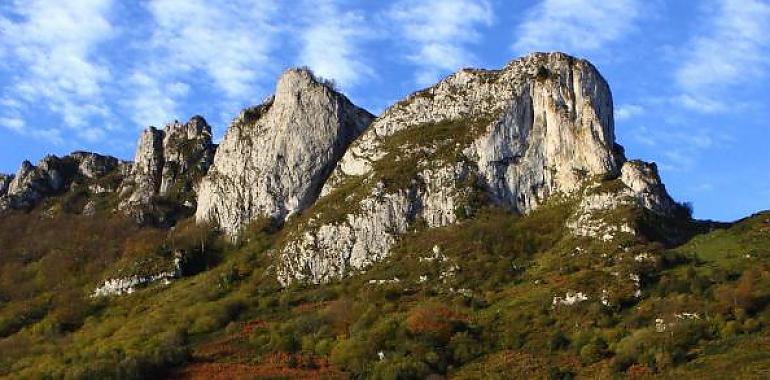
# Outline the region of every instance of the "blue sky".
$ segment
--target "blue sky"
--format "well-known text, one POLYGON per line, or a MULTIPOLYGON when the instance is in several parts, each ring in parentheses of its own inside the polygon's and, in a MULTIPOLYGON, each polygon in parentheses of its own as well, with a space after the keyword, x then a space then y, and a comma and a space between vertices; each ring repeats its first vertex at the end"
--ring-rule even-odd
POLYGON ((693 202, 696 217, 732 220, 770 206, 770 36, 770 0, 706 0, 698 1, 628 0, 552 0, 530 1, 482 0, 367 1, 175 0, 133 1, 109 0, 1 0, 0 5, 0 172, 14 172, 24 158, 36 161, 47 153, 65 154, 74 150, 91 150, 131 159, 140 129, 201 113, 214 126, 217 138, 222 136, 229 121, 245 106, 257 104, 271 93, 277 76, 288 66, 308 65, 323 77, 333 78, 353 101, 376 113, 411 92, 465 66, 496 68, 527 52, 559 50, 591 60, 608 80, 614 93, 618 142, 625 146, 627 156, 657 162, 669 190, 677 200, 693 202))

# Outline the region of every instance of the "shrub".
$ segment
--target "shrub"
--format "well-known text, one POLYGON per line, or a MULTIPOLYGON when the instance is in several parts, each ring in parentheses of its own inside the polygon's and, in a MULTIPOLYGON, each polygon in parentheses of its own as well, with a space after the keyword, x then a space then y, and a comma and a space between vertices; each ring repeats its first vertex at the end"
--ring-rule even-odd
POLYGON ((434 304, 427 304, 415 308, 410 311, 406 320, 406 324, 408 331, 415 335, 424 336, 437 341, 437 343, 447 343, 454 332, 465 325, 465 317, 462 315, 449 309, 442 305, 434 304))
POLYGON ((425 363, 408 356, 406 357, 398 357, 387 359, 376 364, 373 371, 371 378, 376 379, 390 380, 405 379, 423 379, 431 374, 431 368, 425 363))
POLYGON ((568 338, 565 333, 561 330, 557 330, 551 337, 549 344, 549 351, 554 352, 565 348, 569 346, 570 342, 568 338))
POLYGON ((586 364, 591 364, 601 360, 607 356, 607 344, 602 338, 598 337, 594 337, 589 343, 583 346, 580 350, 580 355, 581 361, 586 364))
POLYGON ((482 352, 481 343, 466 331, 455 334, 451 339, 448 346, 454 363, 460 365, 469 362, 479 356, 482 352))

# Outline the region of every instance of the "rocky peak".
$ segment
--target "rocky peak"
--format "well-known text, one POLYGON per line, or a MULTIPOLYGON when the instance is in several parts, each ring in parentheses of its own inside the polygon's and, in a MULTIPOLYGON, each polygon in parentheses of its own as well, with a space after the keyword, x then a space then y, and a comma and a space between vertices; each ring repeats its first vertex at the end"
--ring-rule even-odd
POLYGON ((163 142, 163 153, 164 161, 159 192, 160 196, 169 196, 179 191, 188 192, 192 190, 200 179, 208 170, 213 162, 215 147, 212 141, 211 128, 202 117, 196 115, 187 122, 183 124, 177 121, 168 125, 164 131, 165 135, 163 142))
POLYGON ((649 163, 639 160, 632 160, 625 163, 621 170, 621 180, 633 193, 641 204, 647 209, 661 215, 673 215, 680 206, 668 194, 659 176, 656 163, 649 163))
POLYGON ((27 160, 23 161, 12 181, 8 184, 8 188, 5 196, 0 208, 5 210, 10 209, 16 209, 29 208, 33 206, 44 197, 49 195, 53 195, 64 190, 68 178, 63 177, 70 172, 65 168, 66 162, 58 157, 49 155, 42 159, 36 166, 27 160))
MULTIPOLYGON (((5 211, 11 209, 28 209, 35 206, 45 198, 62 194, 71 189, 75 188, 77 184, 87 182, 103 182, 99 180, 110 174, 123 165, 117 158, 84 152, 74 152, 69 155, 61 157, 50 155, 39 161, 37 165, 25 160, 21 165, 15 176, 0 176, 0 210, 5 211)), ((103 187, 108 185, 106 182, 97 186, 97 192, 108 191, 103 187)))
MULTIPOLYGON (((463 69, 429 88, 415 93, 385 111, 343 156, 322 192, 323 196, 291 234, 291 238, 282 250, 279 277, 282 283, 297 281, 322 282, 365 267, 387 256, 392 244, 418 221, 424 221, 430 228, 455 223, 486 201, 517 213, 530 213, 554 195, 577 196, 589 183, 619 178, 625 161, 622 148, 615 143, 612 97, 608 84, 590 62, 559 53, 535 53, 513 61, 500 70, 463 69)), ((665 213, 665 208, 652 207, 669 199, 650 171, 632 163, 623 179, 631 181, 631 185, 620 184, 631 193, 609 197, 639 200, 641 206, 665 213)))
POLYGON ((353 104, 343 95, 337 92, 328 84, 317 78, 308 69, 289 69, 278 79, 275 94, 261 105, 244 110, 231 124, 219 148, 212 168, 201 184, 196 215, 198 222, 213 222, 227 233, 235 236, 249 222, 260 217, 272 218, 280 222, 290 215, 306 208, 315 200, 325 180, 351 142, 361 134, 375 117, 353 104))
POLYGON ((202 116, 194 116, 186 123, 175 121, 166 125, 162 131, 152 127, 147 128, 140 136, 133 165, 128 176, 121 187, 120 194, 122 200, 119 207, 142 223, 168 224, 173 222, 173 217, 165 211, 173 213, 178 210, 161 210, 157 205, 161 197, 168 201, 176 202, 186 209, 194 209, 195 190, 199 180, 207 171, 212 162, 216 147, 212 141, 211 128, 202 116))

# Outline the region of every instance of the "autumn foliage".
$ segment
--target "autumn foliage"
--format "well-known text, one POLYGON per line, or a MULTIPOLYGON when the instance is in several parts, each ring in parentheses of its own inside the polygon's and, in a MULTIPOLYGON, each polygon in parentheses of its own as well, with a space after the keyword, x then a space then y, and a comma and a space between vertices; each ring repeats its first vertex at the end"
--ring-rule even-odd
POLYGON ((416 335, 426 335, 434 337, 441 341, 448 341, 456 330, 467 322, 467 317, 459 313, 453 311, 443 305, 435 304, 426 304, 415 308, 410 311, 406 320, 406 325, 409 332, 416 335))

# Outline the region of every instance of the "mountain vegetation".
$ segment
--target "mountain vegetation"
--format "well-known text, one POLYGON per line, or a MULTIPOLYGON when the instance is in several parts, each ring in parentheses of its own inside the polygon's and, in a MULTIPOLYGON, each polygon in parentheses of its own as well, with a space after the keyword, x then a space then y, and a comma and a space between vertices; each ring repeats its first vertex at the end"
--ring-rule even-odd
POLYGON ((538 53, 514 61, 501 70, 463 70, 405 99, 375 119, 306 69, 291 69, 280 81, 275 97, 237 117, 220 146, 212 144, 209 125, 200 117, 143 133, 134 163, 78 152, 62 158, 47 157, 37 165, 26 162, 15 176, 0 176, 0 377, 26 379, 264 378, 481 379, 538 378, 762 378, 770 366, 770 324, 770 212, 761 212, 730 224, 692 219, 692 205, 672 201, 659 179, 655 165, 626 159, 624 150, 615 142, 610 89, 590 63, 558 53, 538 53))

